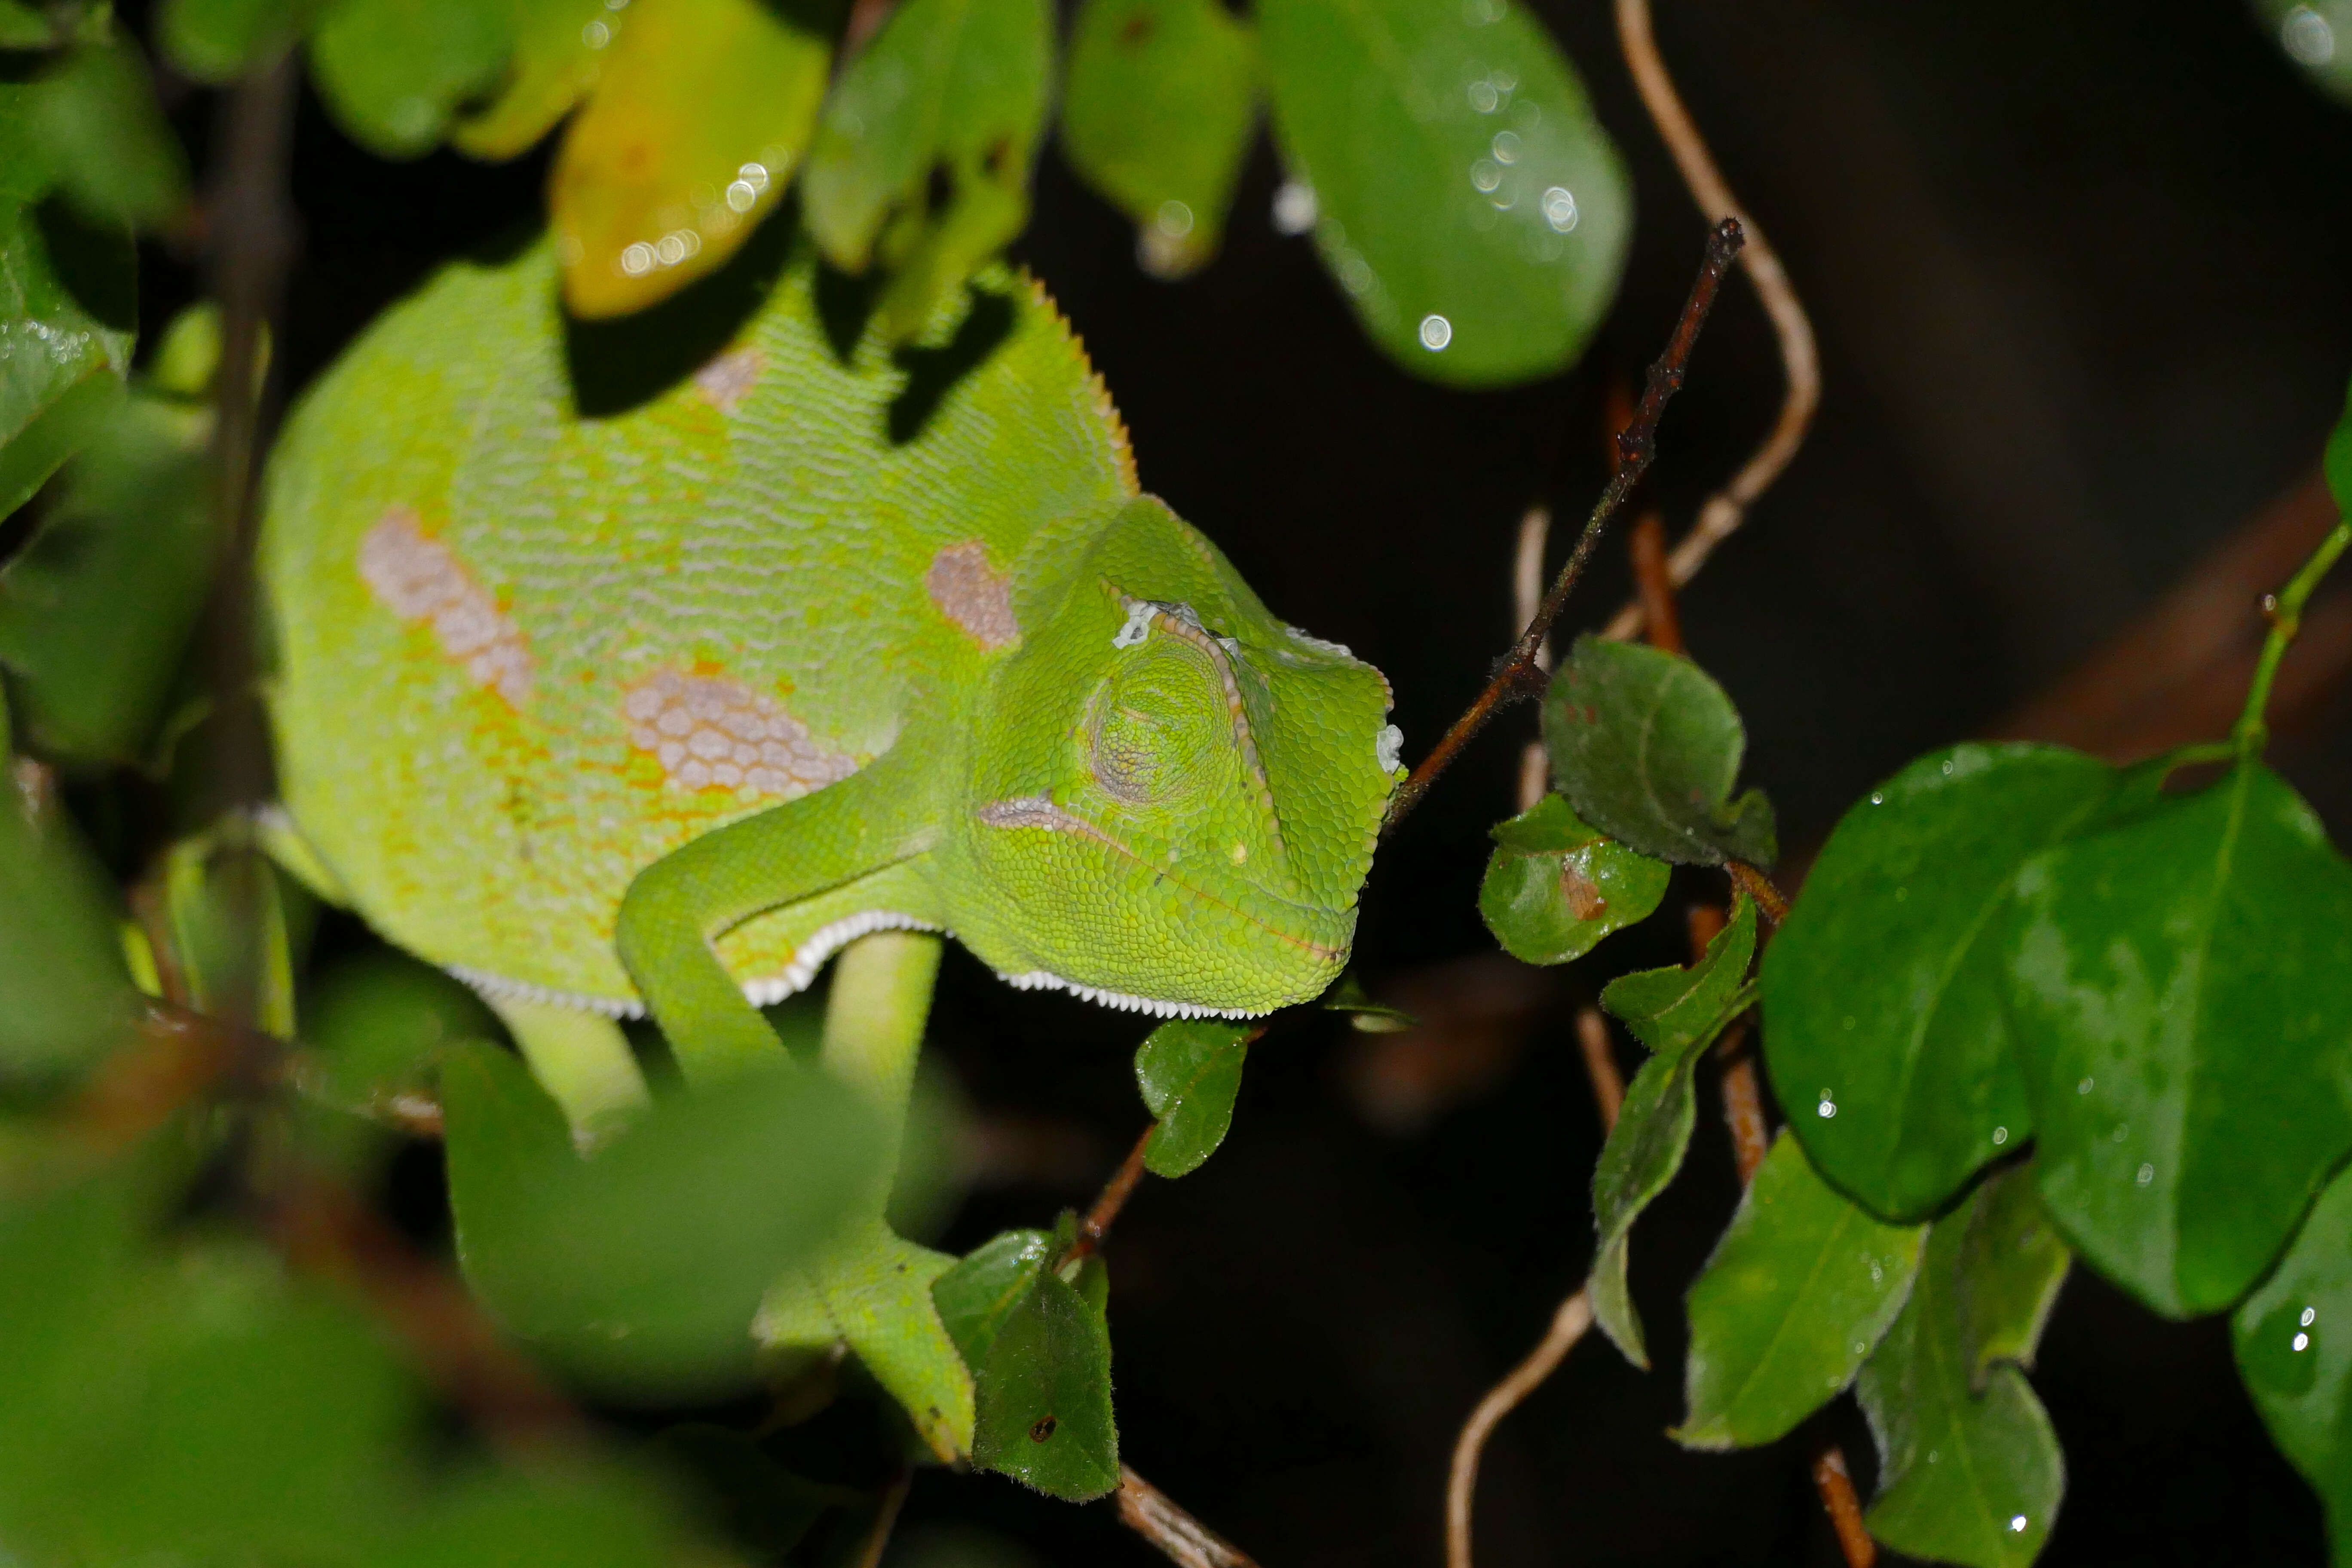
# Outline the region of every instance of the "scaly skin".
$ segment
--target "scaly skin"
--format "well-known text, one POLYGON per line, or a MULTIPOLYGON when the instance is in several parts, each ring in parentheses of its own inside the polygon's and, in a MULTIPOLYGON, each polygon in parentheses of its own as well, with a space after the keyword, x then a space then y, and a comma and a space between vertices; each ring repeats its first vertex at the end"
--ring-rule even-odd
MULTIPOLYGON (((1401 773, 1379 673, 1273 618, 1211 543, 1136 488, 1122 426, 1077 344, 1035 284, 998 271, 946 308, 913 354, 895 359, 870 332, 836 353, 841 315, 803 258, 746 290, 758 259, 622 329, 569 329, 544 245, 499 266, 455 266, 375 326, 304 401, 273 466, 260 561, 275 642, 271 698, 284 801, 316 858, 379 931, 498 996, 625 1015, 648 1003, 691 1079, 707 1081, 780 1049, 753 1005, 798 989, 842 942, 889 925, 947 931, 1015 984, 1058 985, 1160 1014, 1256 1014, 1317 994, 1344 963, 1381 812, 1401 773), (610 377, 686 343, 702 359, 637 402, 613 392, 610 377), (731 298, 756 306, 730 331, 709 321, 731 298)), ((887 1380, 945 1453, 969 1441, 969 1395, 920 1288, 877 1316, 927 1343, 929 1370, 887 1380)), ((871 1237, 810 1293, 782 1289, 762 1319, 789 1341, 854 1315, 839 1304, 921 1250, 871 1237)), ((544 1079, 560 1052, 604 1051, 590 1082, 614 1083, 626 1053, 575 1031, 532 1055, 544 1079)), ((913 964, 911 1025, 865 1048, 868 1070, 918 1041, 930 970, 913 964)))

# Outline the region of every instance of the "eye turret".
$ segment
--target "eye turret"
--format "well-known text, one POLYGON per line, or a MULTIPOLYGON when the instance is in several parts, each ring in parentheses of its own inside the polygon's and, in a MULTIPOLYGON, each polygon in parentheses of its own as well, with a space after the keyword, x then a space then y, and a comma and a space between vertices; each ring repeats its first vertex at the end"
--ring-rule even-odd
POLYGON ((1222 673, 1207 652, 1181 637, 1160 636, 1124 650, 1094 698, 1087 723, 1093 775, 1107 795, 1132 806, 1181 807, 1196 797, 1218 777, 1220 754, 1232 749, 1232 726, 1222 673))

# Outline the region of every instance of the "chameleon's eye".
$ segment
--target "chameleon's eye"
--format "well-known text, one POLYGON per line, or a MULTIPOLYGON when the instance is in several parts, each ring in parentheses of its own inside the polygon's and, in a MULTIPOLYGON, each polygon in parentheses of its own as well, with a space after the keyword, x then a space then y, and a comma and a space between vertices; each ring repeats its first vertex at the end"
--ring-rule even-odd
POLYGON ((1093 772, 1100 786, 1115 799, 1135 805, 1176 804, 1196 792, 1213 773, 1217 748, 1230 734, 1222 682, 1209 658, 1185 641, 1161 637, 1125 654, 1097 694, 1089 724, 1093 772))

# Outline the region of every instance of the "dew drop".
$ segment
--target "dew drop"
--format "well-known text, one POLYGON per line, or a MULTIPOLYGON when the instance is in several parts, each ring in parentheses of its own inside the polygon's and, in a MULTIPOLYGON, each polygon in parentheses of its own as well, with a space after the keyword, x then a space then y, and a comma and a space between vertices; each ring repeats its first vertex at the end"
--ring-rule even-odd
POLYGON ((1433 352, 1442 351, 1447 347, 1453 338, 1453 328, 1447 317, 1433 312, 1423 317, 1418 329, 1418 337, 1423 347, 1433 352))
POLYGON ((1496 133, 1490 144, 1490 150, 1496 162, 1506 164, 1516 163, 1521 147, 1520 138, 1514 132, 1507 130, 1496 133))
POLYGON ((1491 80, 1481 79, 1468 84, 1467 91, 1469 102, 1475 110, 1482 114, 1494 112, 1499 105, 1500 96, 1491 80))
POLYGON ((2289 11, 2281 23, 2280 35, 2281 47, 2296 63, 2312 68, 2324 66, 2331 61, 2336 52, 2334 31, 2327 19, 2306 5, 2298 5, 2289 11))
POLYGON ((2004 1126, 1998 1126, 1992 1131, 1991 1141, 1996 1146, 2005 1144, 2009 1135, 2008 1129, 2004 1126))
POLYGON ((1160 233, 1172 239, 1181 239, 1189 236, 1194 226, 1194 215, 1188 205, 1179 200, 1171 199, 1162 202, 1155 214, 1154 225, 1160 233))
POLYGON ((1311 187, 1298 181, 1287 181, 1275 194, 1272 205, 1272 223, 1279 233, 1294 236, 1304 233, 1314 226, 1318 214, 1317 197, 1311 187))
POLYGON ((1482 193, 1493 193, 1500 185, 1503 172, 1499 164, 1489 159, 1481 159, 1472 165, 1470 177, 1473 186, 1482 193))
POLYGON ((2299 1353, 2308 1349, 2310 1342, 2310 1337, 2307 1332, 2297 1331, 2291 1342, 2291 1351, 2299 1353))
POLYGON ((1823 1120, 1833 1119, 1837 1112, 1837 1105, 1832 1101, 1824 1100, 1817 1106, 1818 1115, 1823 1120))
POLYGON ((2144 1186, 2151 1185, 2155 1173, 2155 1169, 2152 1163, 2143 1163, 2138 1168, 2135 1178, 2137 1185, 2144 1186))
POLYGON ((1874 791, 1869 797, 1869 804, 1875 805, 1884 805, 1884 793, 1874 791))
POLYGON ((1546 189, 1541 198, 1541 208, 1547 222, 1557 233, 1571 232, 1580 221, 1580 214, 1572 194, 1564 187, 1555 185, 1546 189))
POLYGON ((2300 1325, 2306 1328, 2310 1327, 2315 1321, 2315 1308, 2307 1306, 2301 1310, 2298 1321, 2300 1325))
POLYGON ((2078 1082, 2076 1089, 2077 1095, 2087 1095, 2092 1092, 2094 1086, 2094 1078, 2086 1076, 2078 1082))
POLYGON ((2023 1533, 2028 1527, 2029 1521, 2027 1516, 2023 1514, 2013 1515, 2009 1521, 2009 1529, 2013 1533, 2023 1533))
POLYGON ((612 35, 611 29, 606 23, 600 19, 589 21, 583 28, 582 38, 585 47, 593 50, 604 48, 610 42, 612 35))
POLYGON ((652 247, 642 242, 635 242, 625 247, 619 258, 619 264, 624 273, 632 277, 643 275, 652 269, 656 258, 652 247))

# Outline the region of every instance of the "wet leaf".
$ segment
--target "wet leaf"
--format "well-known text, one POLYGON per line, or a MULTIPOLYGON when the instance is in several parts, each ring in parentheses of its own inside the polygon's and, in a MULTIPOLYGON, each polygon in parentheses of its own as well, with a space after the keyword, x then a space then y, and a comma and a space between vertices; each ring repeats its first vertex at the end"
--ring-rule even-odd
POLYGON ((1549 794, 1528 811, 1490 830, 1496 843, 1478 896, 1481 916, 1504 950, 1528 963, 1558 964, 1583 956, 1605 936, 1647 917, 1663 899, 1671 872, 1667 865, 1627 848, 1584 824, 1560 796, 1549 794))
POLYGON ((1058 1249, 1052 1234, 1033 1228, 1003 1231, 958 1262, 933 1283, 932 1297, 942 1323, 968 1366, 976 1370, 985 1363, 997 1332, 1013 1309, 1024 1298, 1058 1249))
POLYGON ((31 127, 47 152, 59 190, 87 220, 105 226, 155 227, 173 216, 187 198, 187 171, 179 142, 161 115, 145 60, 119 25, 70 50, 61 64, 29 85, 31 127))
POLYGON ((2038 1554, 2058 1511, 2064 1488, 2064 1462, 2051 1424, 2020 1368, 2005 1362, 1991 1368, 1981 1394, 1972 1392, 1969 1356, 1961 1333, 1959 1284, 1962 1244, 1979 1194, 1930 1228, 1920 1272, 1907 1305, 1860 1372, 1855 1390, 1881 1455, 1881 1480, 1864 1521, 1875 1539, 1906 1555, 1973 1568, 2026 1568, 2038 1554))
POLYGON ((87 1065, 126 1039, 141 1004, 126 967, 119 931, 122 910, 114 888, 68 818, 50 800, 36 805, 0 755, 0 1080, 51 1080, 87 1065))
POLYGON ((830 0, 772 5, 762 0, 635 0, 606 49, 600 81, 565 134, 551 181, 551 219, 562 260, 565 302, 575 315, 592 319, 625 315, 664 299, 725 263, 779 198, 807 148, 826 85, 837 6, 830 0))
POLYGON ((120 226, 94 226, 75 216, 58 198, 43 199, 54 181, 49 152, 41 135, 38 84, 0 82, 0 518, 22 505, 58 466, 102 426, 119 398, 131 353, 135 316, 134 255, 130 234, 120 226))
POLYGON ((1716 865, 1731 858, 1769 866, 1778 854, 1772 809, 1760 790, 1732 797, 1745 746, 1744 728, 1727 694, 1706 673, 1686 658, 1643 645, 1603 640, 1585 635, 1555 677, 1543 704, 1544 733, 1557 786, 1586 821, 1644 854, 1680 863, 1716 865))
POLYGON ((2228 1307, 2255 1281, 2284 1245, 2311 1198, 2352 1144, 2352 875, 2302 799, 2264 765, 2250 762, 2195 795, 2165 799, 2119 826, 2068 843, 2032 861, 2021 874, 2010 961, 2016 1041, 2037 1118, 2037 1184, 2050 1213, 2094 1264, 2162 1313, 2184 1317, 2228 1307))
POLYGON ((382 157, 415 158, 437 146, 455 110, 498 82, 513 42, 508 0, 330 0, 308 43, 314 81, 337 121, 356 142, 382 157))
POLYGON ((182 72, 205 83, 225 86, 291 43, 316 13, 318 0, 163 0, 158 18, 157 39, 163 54, 182 72))
POLYGON ((877 1179, 881 1141, 871 1112, 853 1092, 819 1075, 778 1070, 730 1079, 723 1094, 680 1094, 662 1100, 589 1160, 576 1156, 562 1114, 512 1054, 473 1043, 451 1049, 441 1070, 449 1181, 461 1261, 477 1293, 508 1328, 598 1387, 625 1397, 673 1397, 727 1389, 751 1373, 751 1324, 767 1289, 844 1227, 877 1179))
POLYGON ((1414 374, 1458 385, 1499 385, 1551 374, 1575 360, 1614 296, 1632 222, 1627 178, 1573 71, 1528 5, 1499 0, 1402 5, 1377 0, 1265 0, 1255 8, 1276 137, 1291 177, 1314 191, 1317 247, 1366 331, 1390 357, 1414 374))
POLYGON ((873 39, 848 65, 825 108, 805 184, 806 221, 822 251, 835 267, 858 274, 877 264, 891 276, 877 310, 883 331, 894 342, 911 339, 929 321, 937 302, 980 264, 1017 236, 1028 219, 1028 176, 1045 114, 1052 51, 1051 18, 1044 0, 902 0, 873 39))
POLYGON ((2312 1485, 2324 1504, 2339 1563, 2352 1540, 2352 1170, 2337 1174, 2317 1200, 2276 1269, 2238 1310, 2232 1320, 2234 1348, 2242 1377, 2279 1450, 2312 1485))
POLYGON ((2032 1369, 2042 1334, 2071 1267, 2072 1254, 2041 1205, 2030 1164, 1998 1171, 1984 1181, 1974 1202, 1958 1260, 1957 1307, 1973 1392, 1982 1393, 1994 1364, 2007 1361, 2032 1369))
POLYGON ((1145 1104, 1158 1121, 1146 1144, 1145 1168, 1164 1178, 1181 1177, 1198 1168, 1213 1153, 1229 1130, 1250 1039, 1261 1031, 1256 1025, 1223 1020, 1173 1020, 1156 1027, 1136 1054, 1135 1073, 1145 1104))
POLYGON ((8 674, 22 733, 42 754, 78 762, 143 763, 183 673, 184 657, 210 585, 214 537, 205 453, 212 420, 206 409, 140 393, 123 401, 62 478, 27 548, 0 569, 0 665, 8 674))
POLYGON ((1109 1338, 1103 1312, 1057 1275, 1045 1274, 1004 1317, 976 1378, 976 1420, 972 1447, 973 1463, 1066 1500, 1082 1501, 1105 1495, 1119 1484, 1118 1445, 1111 1397, 1109 1338))
POLYGON ((1687 1298, 1692 1338, 1686 1366, 1686 1417, 1673 1436, 1686 1447, 1706 1449, 1751 1447, 1774 1441, 1844 1389, 1902 1309, 1917 1269, 1926 1226, 1887 1226, 1832 1188, 1811 1168, 1801 1143, 1784 1131, 1759 1169, 1734 1218, 1687 1298))
POLYGON ((1061 109, 1061 142, 1073 169, 1139 226, 1139 259, 1154 275, 1173 278, 1196 270, 1215 253, 1254 128, 1257 67, 1255 37, 1219 0, 1085 0, 1074 24, 1061 109))
POLYGON ((450 130, 450 142, 462 152, 478 158, 502 160, 520 154, 542 139, 599 80, 604 61, 628 17, 602 0, 506 0, 505 32, 513 43, 506 77, 488 102, 471 112, 462 110, 450 130))
POLYGON ((1651 971, 1622 978, 1602 992, 1603 1005, 1612 1005, 1609 993, 1633 981, 1631 995, 1642 1004, 1619 1012, 1655 1052, 1633 1079, 1596 1166, 1592 1192, 1598 1245, 1591 1283, 1595 1321, 1634 1365, 1648 1369, 1643 1330, 1626 1290, 1627 1245, 1633 1223, 1680 1170, 1695 1119, 1694 1074, 1705 1049, 1752 999, 1739 983, 1754 948, 1756 912, 1743 895, 1731 920, 1692 969, 1651 971))
POLYGON ((2053 746, 1967 744, 1919 759, 1850 809, 1823 849, 1763 963, 1764 1052, 1776 1092, 1823 1174, 1884 1216, 1923 1217, 1947 1202, 1984 1163, 2033 1135, 2025 1081, 2009 1044, 2005 910, 2018 868, 2083 826, 2115 787, 2117 774, 2095 759, 2053 746))

